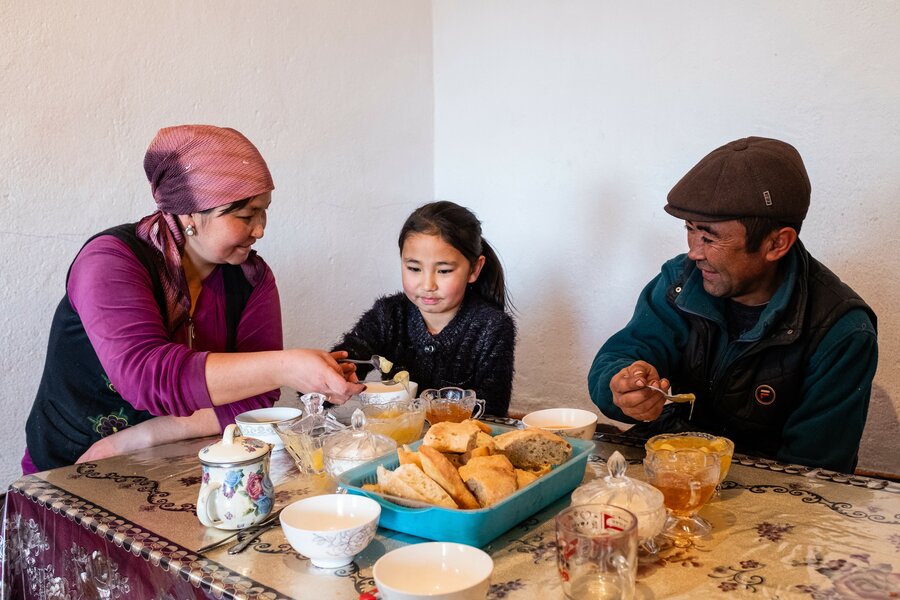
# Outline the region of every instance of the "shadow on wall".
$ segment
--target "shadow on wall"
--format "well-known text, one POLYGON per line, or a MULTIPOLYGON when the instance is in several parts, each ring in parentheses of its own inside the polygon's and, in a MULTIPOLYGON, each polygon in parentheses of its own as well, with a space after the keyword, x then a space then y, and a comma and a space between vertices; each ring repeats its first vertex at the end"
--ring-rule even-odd
POLYGON ((525 413, 544 408, 563 406, 589 409, 593 407, 587 394, 586 377, 587 369, 572 342, 577 338, 579 328, 572 302, 573 298, 565 292, 567 287, 562 277, 556 273, 549 273, 541 278, 540 294, 531 294, 528 313, 520 313, 517 320, 519 334, 516 353, 516 372, 512 410, 525 413))
POLYGON ((519 334, 516 356, 516 374, 512 410, 522 412, 556 406, 567 406, 598 411, 590 399, 587 386, 587 374, 595 354, 608 337, 624 326, 631 314, 638 293, 645 283, 656 274, 656 266, 650 267, 645 275, 634 275, 634 264, 652 264, 657 261, 656 252, 633 233, 641 219, 631 218, 628 207, 635 201, 614 183, 608 182, 603 190, 591 194, 593 200, 561 209, 575 209, 568 213, 569 238, 576 243, 555 245, 547 251, 559 254, 556 260, 564 264, 578 264, 583 266, 573 277, 564 270, 547 270, 534 280, 540 282, 529 295, 528 305, 521 303, 517 321, 519 334), (586 214, 577 213, 583 205, 588 207, 586 214), (614 256, 628 256, 629 260, 617 260, 614 256))
POLYGON ((873 384, 866 426, 864 431, 860 450, 859 463, 859 471, 876 475, 883 475, 900 481, 900 438, 897 434, 900 430, 900 417, 898 417, 896 405, 887 390, 879 384, 873 384))

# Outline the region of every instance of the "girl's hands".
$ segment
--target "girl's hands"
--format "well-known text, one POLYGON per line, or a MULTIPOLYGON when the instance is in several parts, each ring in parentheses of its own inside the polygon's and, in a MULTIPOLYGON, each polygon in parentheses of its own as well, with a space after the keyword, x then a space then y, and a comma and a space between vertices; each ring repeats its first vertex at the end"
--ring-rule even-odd
POLYGON ((656 368, 644 361, 636 361, 629 366, 622 369, 611 379, 610 384, 614 404, 620 408, 625 415, 640 421, 649 422, 659 417, 663 409, 665 399, 658 393, 645 387, 647 383, 658 386, 663 389, 668 389, 670 385, 667 379, 660 379, 656 368))
POLYGON ((349 355, 345 351, 327 352, 323 350, 303 349, 284 350, 287 360, 287 368, 291 381, 289 386, 304 393, 315 392, 327 395, 330 401, 336 404, 343 404, 353 395, 364 391, 365 386, 359 383, 355 374, 355 365, 346 363, 338 363, 336 359, 345 358, 349 355))

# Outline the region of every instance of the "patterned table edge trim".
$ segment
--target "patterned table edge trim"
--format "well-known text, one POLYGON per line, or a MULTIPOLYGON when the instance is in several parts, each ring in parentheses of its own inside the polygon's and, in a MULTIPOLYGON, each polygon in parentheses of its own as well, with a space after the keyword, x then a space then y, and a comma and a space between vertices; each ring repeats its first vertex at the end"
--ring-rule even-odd
POLYGON ((119 548, 189 582, 195 587, 224 600, 292 600, 280 592, 239 574, 220 564, 154 533, 147 531, 117 514, 32 475, 23 477, 10 485, 7 491, 16 493, 32 501, 115 544, 119 548), (145 536, 145 541, 135 538, 145 536))
MULTIPOLYGON (((889 480, 842 473, 819 468, 780 462, 774 460, 754 457, 747 455, 735 453, 731 463, 772 471, 798 475, 803 477, 829 481, 840 484, 879 490, 900 495, 900 482, 894 482, 889 480)), ((614 434, 606 432, 596 432, 593 437, 594 441, 610 443, 639 448, 643 448, 645 440, 622 434, 614 434)), ((519 428, 524 427, 520 419, 483 416, 481 420, 492 423, 496 423, 519 428)))

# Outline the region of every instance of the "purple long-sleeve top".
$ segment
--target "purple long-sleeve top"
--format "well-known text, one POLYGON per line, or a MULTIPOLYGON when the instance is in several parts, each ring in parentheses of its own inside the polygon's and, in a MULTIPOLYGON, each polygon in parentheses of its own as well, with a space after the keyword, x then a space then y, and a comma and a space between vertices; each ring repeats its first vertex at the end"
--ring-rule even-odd
MULTIPOLYGON (((153 283, 147 270, 125 243, 112 236, 100 236, 88 243, 73 263, 67 285, 68 296, 109 379, 121 396, 134 407, 158 415, 187 416, 199 409, 213 407, 222 429, 233 422, 235 415, 251 409, 270 406, 278 399, 279 389, 225 405, 212 407, 206 380, 205 365, 209 352, 224 352, 226 347, 225 294, 221 269, 215 269, 204 281, 193 312, 194 338, 189 348, 187 326, 169 337, 153 292, 153 283)), ((279 295, 271 269, 266 264, 264 275, 253 291, 243 311, 236 334, 236 352, 279 350, 284 349, 279 295)))

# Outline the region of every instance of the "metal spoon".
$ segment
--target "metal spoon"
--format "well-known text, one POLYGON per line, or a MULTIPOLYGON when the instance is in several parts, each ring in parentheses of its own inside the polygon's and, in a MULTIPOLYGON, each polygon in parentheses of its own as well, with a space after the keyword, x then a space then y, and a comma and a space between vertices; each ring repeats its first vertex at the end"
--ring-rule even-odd
POLYGON ((280 523, 279 516, 284 507, 283 507, 272 513, 264 520, 260 523, 234 532, 222 538, 215 542, 206 545, 200 548, 195 553, 202 554, 223 545, 232 539, 243 533, 257 529, 263 528, 267 526, 280 523))
POLYGON ((681 403, 690 402, 690 409, 688 418, 689 422, 692 418, 693 409, 696 398, 695 394, 691 393, 685 393, 672 395, 658 387, 647 384, 647 387, 662 394, 668 400, 674 403, 681 403))
POLYGON ((696 400, 695 394, 691 393, 685 393, 672 395, 658 387, 647 384, 646 387, 662 394, 666 399, 676 403, 692 402, 696 400))
POLYGON ((274 520, 256 529, 246 537, 227 551, 230 556, 241 552, 248 547, 251 543, 259 538, 263 533, 276 526, 280 525, 280 521, 274 520))
POLYGON ((348 358, 340 359, 336 362, 343 363, 350 363, 362 365, 371 365, 377 370, 383 373, 389 372, 393 365, 392 362, 378 355, 373 355, 370 359, 366 360, 352 359, 348 358))

